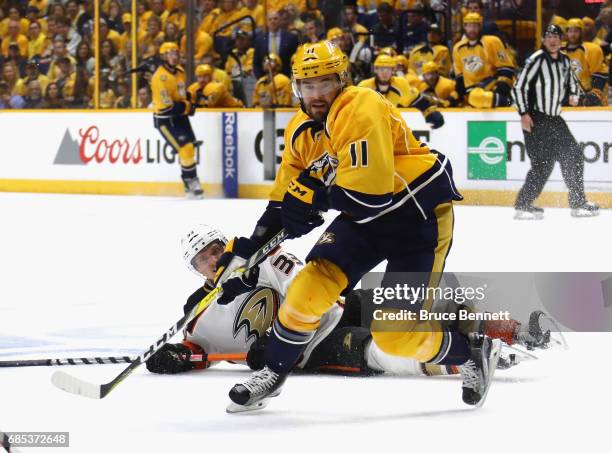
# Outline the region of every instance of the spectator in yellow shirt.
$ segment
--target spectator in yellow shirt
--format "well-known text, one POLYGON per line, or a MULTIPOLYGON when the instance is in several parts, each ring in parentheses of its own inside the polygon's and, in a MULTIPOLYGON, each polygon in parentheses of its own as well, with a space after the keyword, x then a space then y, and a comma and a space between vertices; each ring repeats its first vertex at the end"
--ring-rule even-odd
POLYGON ((164 35, 161 29, 162 24, 160 19, 155 15, 151 15, 147 22, 147 26, 146 30, 142 30, 139 32, 138 47, 138 54, 144 58, 148 58, 153 56, 156 54, 159 47, 164 41, 164 35))
POLYGON ((32 6, 27 8, 26 13, 26 18, 29 22, 28 29, 29 34, 29 27, 32 22, 38 22, 40 26, 42 33, 46 35, 47 33, 47 20, 43 17, 39 17, 39 12, 37 8, 32 6))
POLYGON ((42 32, 40 24, 37 20, 30 23, 28 33, 28 48, 27 55, 29 59, 36 55, 43 56, 49 55, 51 47, 51 42, 49 38, 42 32))
POLYGON ((2 72, 3 80, 6 81, 9 87, 11 95, 18 95, 23 97, 26 93, 26 87, 23 80, 19 77, 19 73, 17 68, 12 61, 9 61, 4 63, 2 72))
POLYGON ((220 29, 216 36, 231 37, 233 30, 240 25, 235 24, 226 28, 223 28, 241 16, 240 10, 238 9, 236 0, 220 0, 220 12, 216 17, 212 25, 212 32, 213 34, 220 29))
POLYGON ((18 22, 14 20, 9 20, 7 27, 7 34, 2 40, 2 55, 7 58, 8 54, 8 49, 10 44, 16 44, 19 46, 20 54, 25 56, 28 55, 28 41, 27 37, 20 32, 20 26, 18 22))
POLYGON ((243 107, 242 102, 228 93, 224 84, 213 80, 213 69, 209 64, 200 65, 195 69, 196 81, 187 88, 191 102, 195 102, 198 107, 218 108, 227 107, 243 107))
POLYGON ((200 30, 212 35, 214 30, 213 25, 216 19, 220 12, 220 9, 215 7, 216 3, 215 0, 203 0, 201 4, 202 10, 202 20, 199 27, 200 30))
POLYGON ((48 4, 48 0, 29 0, 28 5, 30 7, 34 7, 38 9, 39 13, 38 13, 40 18, 44 17, 47 13, 48 4))
POLYGON ((51 81, 56 81, 59 75, 58 73, 59 71, 57 63, 60 58, 67 57, 73 64, 77 61, 67 52, 66 44, 64 38, 58 35, 54 40, 53 45, 53 51, 51 55, 51 63, 47 72, 47 75, 51 81))
MULTIPOLYGON (((194 52, 195 50, 194 58, 197 64, 199 63, 205 55, 213 51, 213 40, 211 36, 206 32, 196 26, 193 27, 194 37, 194 52)), ((187 58, 186 57, 187 51, 187 38, 184 34, 180 41, 180 52, 183 59, 187 58)))
MULTIPOLYGON (((258 0, 243 0, 244 7, 240 11, 240 16, 247 15, 252 17, 255 23, 255 29, 263 29, 265 20, 264 9, 262 5, 258 4, 258 0)), ((245 21, 245 25, 241 29, 247 30, 251 30, 251 21, 245 21)))
POLYGON ((25 70, 26 75, 24 79, 24 83, 27 87, 31 81, 35 81, 39 83, 41 88, 44 93, 49 83, 49 78, 45 75, 40 73, 39 70, 38 64, 36 59, 32 59, 27 62, 25 70))
POLYGON ((18 7, 14 6, 9 7, 9 8, 7 17, 0 21, 0 36, 3 40, 9 32, 8 29, 10 21, 15 21, 18 23, 18 27, 19 33, 24 35, 27 33, 29 22, 26 18, 22 17, 21 13, 18 7))

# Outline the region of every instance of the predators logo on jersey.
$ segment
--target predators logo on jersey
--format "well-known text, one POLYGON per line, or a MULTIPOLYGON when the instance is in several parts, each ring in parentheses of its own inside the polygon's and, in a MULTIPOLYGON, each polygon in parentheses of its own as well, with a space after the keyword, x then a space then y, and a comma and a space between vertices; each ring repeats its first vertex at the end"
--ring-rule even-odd
POLYGON ((246 342, 252 338, 256 340, 264 336, 276 317, 280 303, 278 294, 275 290, 268 288, 258 288, 249 294, 236 314, 233 327, 233 335, 235 339, 243 328, 246 334, 246 342))
POLYGON ((484 67, 484 63, 480 57, 476 55, 470 55, 462 59, 463 66, 466 71, 473 73, 480 71, 484 67))
POLYGON ((331 244, 335 242, 335 234, 332 232, 324 232, 318 240, 316 244, 318 245, 325 244, 331 244))
POLYGON ((336 169, 339 163, 338 159, 332 156, 326 151, 325 154, 310 164, 309 169, 310 175, 319 179, 327 186, 331 185, 334 181, 336 176, 336 169))
POLYGON ((582 71, 583 70, 581 62, 578 60, 573 59, 569 61, 571 61, 571 65, 574 72, 579 78, 582 71))

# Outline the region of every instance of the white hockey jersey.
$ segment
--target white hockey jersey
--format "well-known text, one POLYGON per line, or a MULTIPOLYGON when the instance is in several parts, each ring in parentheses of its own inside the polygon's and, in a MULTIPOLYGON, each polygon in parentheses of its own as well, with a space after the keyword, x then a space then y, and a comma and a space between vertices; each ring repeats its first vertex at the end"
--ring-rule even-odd
POLYGON ((239 296, 232 302, 226 305, 212 304, 184 330, 185 339, 200 346, 209 354, 228 353, 247 353, 252 343, 265 334, 272 324, 277 315, 279 307, 285 297, 289 284, 303 265, 301 261, 291 254, 279 248, 276 252, 269 256, 259 267, 259 279, 255 289, 239 296))

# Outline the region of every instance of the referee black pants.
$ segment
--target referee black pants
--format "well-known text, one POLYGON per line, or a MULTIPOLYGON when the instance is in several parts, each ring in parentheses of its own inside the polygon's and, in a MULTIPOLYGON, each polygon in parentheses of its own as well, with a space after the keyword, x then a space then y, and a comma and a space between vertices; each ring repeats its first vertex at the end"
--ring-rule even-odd
POLYGON ((531 168, 527 174, 524 184, 519 192, 516 200, 515 207, 520 209, 530 206, 543 190, 544 186, 553 170, 556 160, 560 163, 563 179, 569 190, 569 204, 572 209, 578 207, 586 202, 584 191, 584 160, 583 155, 575 139, 571 133, 566 123, 561 116, 550 116, 537 112, 530 114, 534 123, 531 132, 523 131, 525 139, 526 151, 531 161, 531 168))

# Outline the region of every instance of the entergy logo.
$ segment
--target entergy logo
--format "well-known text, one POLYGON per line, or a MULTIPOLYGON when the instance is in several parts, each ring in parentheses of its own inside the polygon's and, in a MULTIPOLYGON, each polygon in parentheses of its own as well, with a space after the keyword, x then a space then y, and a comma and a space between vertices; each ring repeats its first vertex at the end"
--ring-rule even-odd
POLYGON ((467 145, 468 151, 468 179, 505 180, 506 178, 507 142, 506 121, 468 121, 467 145))

